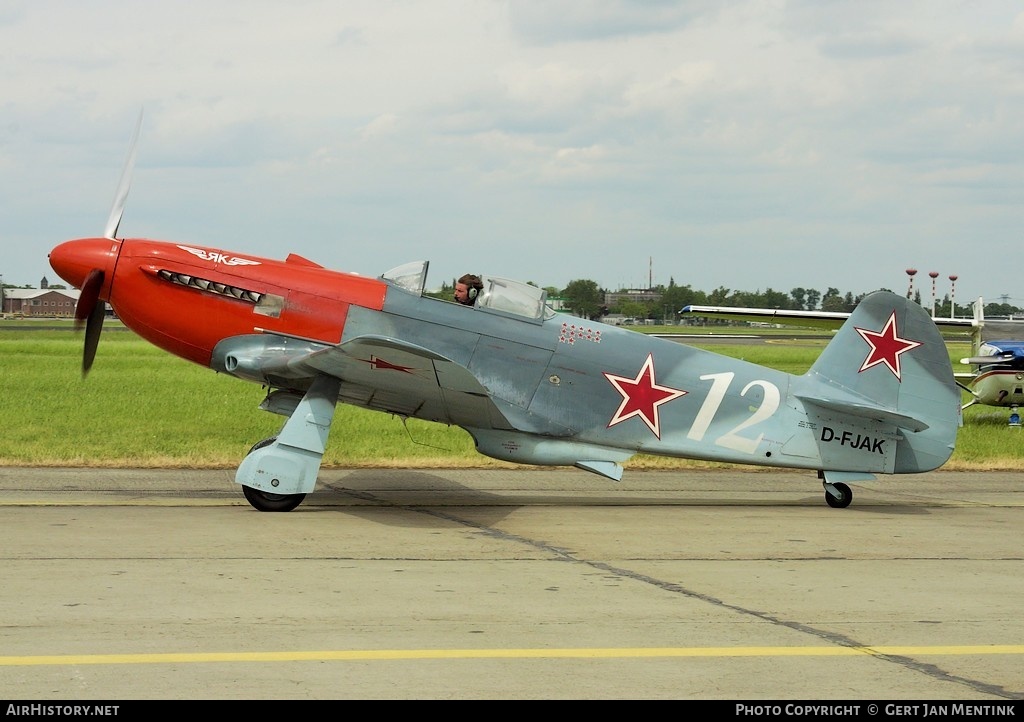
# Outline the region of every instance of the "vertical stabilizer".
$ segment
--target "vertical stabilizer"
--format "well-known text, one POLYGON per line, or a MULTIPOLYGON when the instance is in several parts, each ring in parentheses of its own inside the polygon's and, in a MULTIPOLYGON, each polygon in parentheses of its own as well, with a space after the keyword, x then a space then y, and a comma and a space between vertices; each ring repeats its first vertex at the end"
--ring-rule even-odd
POLYGON ((932 318, 919 304, 887 291, 879 291, 868 296, 859 304, 811 368, 794 387, 794 395, 802 401, 810 417, 847 420, 895 442, 895 451, 886 465, 886 473, 914 473, 932 470, 944 464, 952 454, 961 420, 961 392, 955 381, 947 347, 932 318))

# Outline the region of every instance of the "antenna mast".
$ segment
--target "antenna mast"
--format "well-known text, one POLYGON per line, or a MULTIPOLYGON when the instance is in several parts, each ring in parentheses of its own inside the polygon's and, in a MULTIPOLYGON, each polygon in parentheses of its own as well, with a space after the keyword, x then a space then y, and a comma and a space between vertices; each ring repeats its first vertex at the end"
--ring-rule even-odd
POLYGON ((909 282, 907 294, 907 298, 908 300, 912 299, 913 287, 913 280, 914 276, 917 272, 917 270, 913 268, 909 268, 905 270, 909 278, 909 282))

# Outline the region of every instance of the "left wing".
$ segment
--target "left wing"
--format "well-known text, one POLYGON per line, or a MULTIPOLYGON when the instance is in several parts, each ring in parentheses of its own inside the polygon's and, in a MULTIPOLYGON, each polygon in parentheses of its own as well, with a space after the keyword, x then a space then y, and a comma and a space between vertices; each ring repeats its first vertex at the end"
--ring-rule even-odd
POLYGON ((404 416, 457 425, 472 424, 495 429, 510 429, 514 427, 491 398, 487 390, 467 368, 425 347, 386 336, 362 335, 340 344, 331 344, 265 331, 261 333, 233 336, 218 343, 212 354, 211 368, 267 386, 271 391, 261 407, 272 412, 287 416, 293 413, 302 396, 318 376, 326 376, 340 381, 338 400, 354 405, 404 416))
POLYGON ((353 405, 454 425, 481 425, 485 428, 512 429, 512 425, 491 399, 487 390, 467 368, 427 348, 389 337, 364 335, 335 346, 312 352, 300 362, 302 366, 338 378, 343 382, 339 399, 353 405))

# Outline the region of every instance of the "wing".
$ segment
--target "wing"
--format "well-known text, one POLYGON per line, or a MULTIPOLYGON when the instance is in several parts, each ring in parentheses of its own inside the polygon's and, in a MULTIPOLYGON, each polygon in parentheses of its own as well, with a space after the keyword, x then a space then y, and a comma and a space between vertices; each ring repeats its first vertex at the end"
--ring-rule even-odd
POLYGON ((999 365, 1009 368, 1024 368, 1024 342, 1006 340, 985 342, 982 346, 979 354, 968 358, 960 359, 962 364, 985 366, 999 365))
POLYGON ((688 305, 679 312, 684 315, 712 317, 741 321, 771 323, 812 328, 837 329, 849 317, 849 313, 817 311, 807 311, 761 308, 733 307, 694 305, 688 305))
MULTIPOLYGON (((836 312, 740 307, 696 305, 687 305, 679 312, 684 315, 720 318, 730 320, 767 323, 798 327, 836 330, 849 318, 850 313, 836 312)), ((936 318, 932 319, 936 326, 947 331, 962 331, 973 336, 977 334, 986 322, 975 318, 936 318)), ((1021 322, 1020 331, 1024 334, 1024 322, 1021 322)))
POLYGON ((533 414, 493 394, 464 366, 426 347, 387 336, 362 335, 335 346, 271 333, 235 336, 220 343, 214 351, 212 368, 276 389, 262 404, 263 409, 286 416, 292 414, 303 394, 317 376, 326 375, 341 381, 338 400, 355 406, 472 429, 509 431, 516 430, 559 437, 571 435, 571 429, 533 414))
POLYGON ((513 426, 490 397, 487 390, 468 369, 425 347, 384 336, 361 336, 341 344, 314 351, 299 362, 302 367, 338 378, 343 382, 339 399, 346 403, 405 416, 462 426, 468 425, 510 430, 513 426))
POLYGON ((468 369, 425 347, 384 336, 363 336, 335 345, 274 333, 266 332, 231 337, 220 342, 214 350, 211 365, 213 369, 277 389, 270 395, 280 400, 268 410, 285 415, 292 413, 295 404, 316 377, 325 375, 341 380, 339 400, 358 406, 450 424, 464 424, 470 419, 485 427, 510 428, 509 423, 490 399, 487 391, 468 369))

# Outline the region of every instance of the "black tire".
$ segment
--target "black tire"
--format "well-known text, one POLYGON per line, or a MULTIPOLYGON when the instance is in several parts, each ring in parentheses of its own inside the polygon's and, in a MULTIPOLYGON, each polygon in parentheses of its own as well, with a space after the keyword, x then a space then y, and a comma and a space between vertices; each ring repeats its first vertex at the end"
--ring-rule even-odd
MULTIPOLYGON (((305 498, 306 494, 275 494, 243 485, 243 493, 248 502, 257 510, 263 512, 288 512, 300 505, 305 498)), ((269 437, 258 442, 251 447, 249 454, 274 442, 277 437, 269 437)))
POLYGON ((849 506, 852 501, 853 495, 852 490, 844 483, 833 483, 833 487, 842 494, 840 498, 836 498, 826 489, 825 494, 825 498, 828 505, 833 508, 845 508, 849 506))
POLYGON ((307 494, 294 494, 286 495, 269 493, 258 489, 243 485, 243 493, 248 502, 257 510, 263 512, 288 512, 299 506, 307 494))
POLYGON ((259 449, 267 446, 273 443, 278 438, 275 436, 273 437, 269 437, 262 440, 253 445, 247 453, 247 455, 250 454, 259 449))

